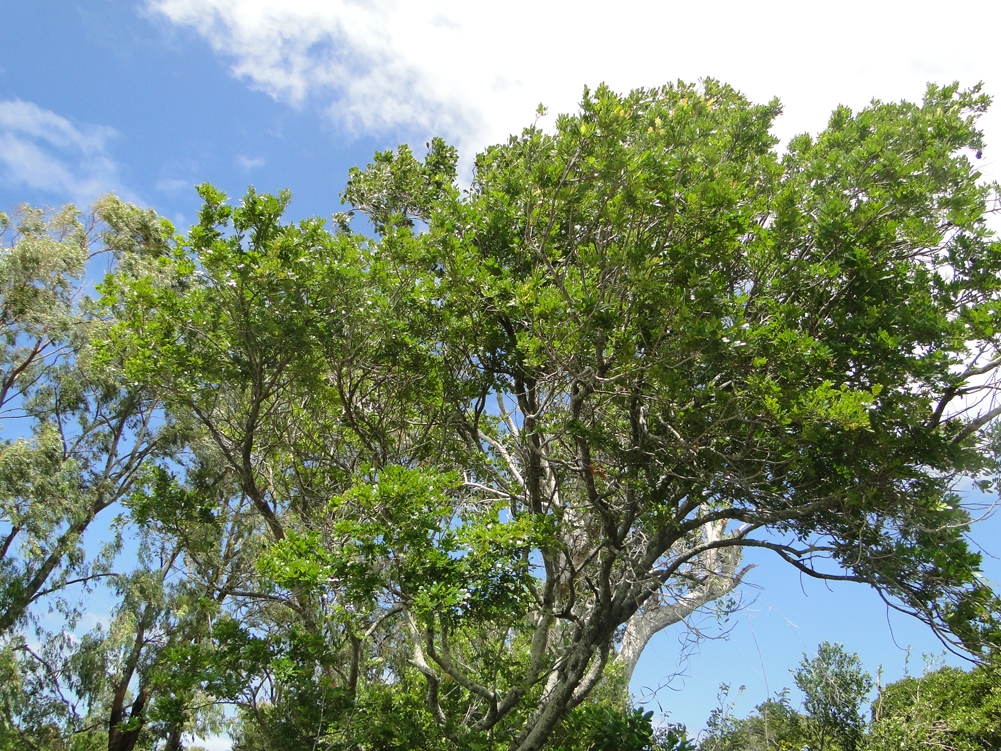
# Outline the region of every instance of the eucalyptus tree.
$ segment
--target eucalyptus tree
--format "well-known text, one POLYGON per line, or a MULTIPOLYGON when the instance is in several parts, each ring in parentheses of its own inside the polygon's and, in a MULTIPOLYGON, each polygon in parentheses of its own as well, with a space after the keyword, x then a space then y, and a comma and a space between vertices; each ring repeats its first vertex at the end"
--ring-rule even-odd
MULTIPOLYGON (((0 406, 3 434, 0 452, 0 631, 4 678, 0 715, 9 748, 59 747, 73 737, 76 747, 107 744, 108 732, 114 733, 116 707, 103 720, 93 713, 96 654, 111 655, 124 637, 120 628, 113 634, 89 634, 81 641, 74 635, 83 614, 82 593, 109 581, 121 599, 117 607, 140 612, 139 632, 146 631, 157 603, 135 604, 136 595, 125 596, 136 576, 134 560, 116 560, 121 548, 121 529, 114 526, 112 514, 136 492, 155 463, 175 460, 185 441, 185 428, 163 410, 160 400, 141 384, 124 382, 118 362, 97 356, 94 343, 101 340, 112 322, 87 292, 103 265, 121 274, 147 273, 149 261, 171 245, 173 228, 154 213, 124 203, 110 195, 100 199, 86 217, 70 205, 53 214, 23 205, 12 217, 0 214, 0 226, 7 241, 0 250, 0 406), (98 541, 86 556, 83 540, 89 530, 98 541), (104 728, 103 744, 92 732, 104 728)), ((119 706, 128 693, 134 666, 115 693, 119 706)))
POLYGON ((0 213, 0 229, 10 240, 0 248, 0 412, 3 434, 0 453, 0 634, 8 634, 23 621, 33 603, 72 584, 84 584, 111 573, 107 558, 86 561, 81 543, 83 534, 100 514, 128 496, 144 465, 177 449, 179 432, 154 395, 140 385, 123 382, 114 362, 96 360, 92 344, 111 325, 87 295, 87 269, 97 270, 103 257, 120 266, 120 270, 139 267, 168 244, 174 229, 152 211, 138 209, 108 195, 85 218, 71 205, 51 215, 24 205, 12 218, 0 213))
MULTIPOLYGON (((0 722, 6 731, 4 749, 106 748, 110 751, 157 748, 163 751, 181 751, 185 734, 218 734, 226 724, 218 697, 225 695, 212 684, 213 654, 218 643, 219 621, 226 622, 229 595, 239 594, 245 580, 253 575, 253 562, 263 525, 233 496, 234 486, 212 454, 174 463, 171 474, 161 467, 150 468, 138 479, 115 524, 127 531, 134 544, 114 575, 105 580, 112 604, 108 613, 86 632, 65 621, 10 640, 2 665, 4 681, 0 689, 0 722)), ((205 450, 193 441, 188 448, 205 450)))
MULTIPOLYGON (((755 105, 730 87, 710 80, 618 95, 603 87, 585 94, 579 114, 558 118, 552 133, 534 127, 480 154, 469 189, 455 185, 456 152, 436 139, 421 162, 405 147, 351 173, 345 198, 373 220, 375 239, 352 234, 344 214, 332 233, 318 220, 282 223, 289 196, 249 193, 236 209, 208 185, 199 225, 146 275, 112 276, 102 289, 116 321, 105 343, 106 357, 122 360, 127 381, 144 384, 204 428, 266 532, 253 591, 259 620, 230 634, 235 645, 291 633, 294 648, 271 643, 247 669, 311 695, 318 712, 284 716, 281 737, 339 748, 378 717, 413 720, 412 732, 451 745, 537 749, 605 680, 629 674, 652 635, 734 590, 744 574, 742 549, 770 550, 804 575, 873 585, 890 604, 923 619, 953 646, 977 652, 997 641, 994 595, 977 576, 980 560, 963 538, 970 518, 956 487, 969 480, 993 489, 997 467, 994 442, 1001 248, 985 222, 997 188, 980 184, 973 162, 984 146, 975 122, 989 102, 978 90, 930 86, 922 104, 876 102, 856 113, 840 107, 820 135, 795 137, 781 157, 770 131, 779 103, 755 105)), ((281 702, 256 714, 262 744, 283 748, 267 718, 281 702)))

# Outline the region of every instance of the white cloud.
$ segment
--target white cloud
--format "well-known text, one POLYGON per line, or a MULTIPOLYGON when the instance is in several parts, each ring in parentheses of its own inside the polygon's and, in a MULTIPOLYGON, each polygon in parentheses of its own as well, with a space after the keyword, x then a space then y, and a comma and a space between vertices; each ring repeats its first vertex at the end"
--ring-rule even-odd
POLYGON ((195 746, 209 751, 229 751, 232 747, 232 740, 223 736, 213 736, 206 738, 193 738, 195 746))
POLYGON ((265 165, 265 158, 250 158, 241 155, 237 157, 237 164, 245 171, 249 171, 253 169, 261 167, 265 165))
POLYGON ((194 192, 194 185, 193 181, 174 178, 163 178, 156 181, 154 188, 159 191, 170 194, 175 194, 187 191, 194 192))
POLYGON ((618 90, 710 76, 732 83, 758 102, 779 95, 787 109, 778 127, 780 136, 821 128, 836 103, 859 107, 875 96, 886 99, 920 98, 927 80, 975 82, 984 78, 992 92, 1001 93, 1001 59, 995 53, 989 33, 1001 20, 1001 6, 991 0, 959 0, 946 6, 927 0, 909 2, 870 0, 812 3, 795 0, 721 0, 701 4, 678 0, 624 0, 618 4, 543 0, 398 0, 148 0, 149 6, 177 24, 191 26, 232 63, 233 73, 275 97, 296 105, 325 96, 332 116, 350 131, 400 133, 421 141, 431 134, 442 134, 470 150, 501 139, 530 123, 537 103, 544 102, 553 113, 573 109, 583 87, 604 81, 618 90))
POLYGON ((61 200, 70 200, 84 206, 101 194, 120 187, 117 165, 108 153, 107 142, 116 135, 114 130, 105 126, 88 125, 78 126, 58 114, 22 100, 0 101, 0 181, 14 187, 25 187, 51 194, 61 200))

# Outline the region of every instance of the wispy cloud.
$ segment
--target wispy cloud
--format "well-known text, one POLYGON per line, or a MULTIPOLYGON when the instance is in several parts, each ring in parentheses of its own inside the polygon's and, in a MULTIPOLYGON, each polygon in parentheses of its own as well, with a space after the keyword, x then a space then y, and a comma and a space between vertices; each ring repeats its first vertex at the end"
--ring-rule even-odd
POLYGON ((261 167, 265 165, 265 158, 250 158, 241 155, 237 157, 237 163, 243 170, 248 171, 261 167))
POLYGON ((925 0, 906 4, 846 0, 835 7, 789 0, 726 0, 703 4, 677 0, 626 0, 614 6, 589 0, 571 3, 548 0, 424 0, 417 2, 383 0, 148 0, 149 6, 176 23, 194 28, 231 62, 233 72, 254 87, 297 106, 309 101, 325 102, 332 117, 350 131, 403 133, 422 140, 429 134, 441 134, 472 149, 503 138, 531 122, 536 105, 542 101, 554 112, 572 110, 584 86, 604 81, 621 90, 710 76, 730 82, 760 102, 778 95, 787 104, 779 135, 822 128, 836 103, 862 107, 873 96, 892 99, 920 97, 930 70, 938 82, 986 80, 990 88, 1001 92, 1001 61, 987 42, 973 42, 960 25, 975 22, 979 29, 994 28, 1001 19, 1001 5, 987 0, 957 0, 947 13, 957 28, 943 23, 940 4, 925 0))
POLYGON ((193 181, 174 178, 163 178, 156 181, 154 185, 156 190, 168 194, 177 194, 186 191, 193 191, 193 181))
POLYGON ((0 101, 0 181, 14 187, 25 187, 50 194, 59 201, 68 200, 84 206, 101 194, 114 189, 122 190, 118 166, 108 152, 108 143, 117 134, 112 128, 98 125, 76 125, 60 115, 29 102, 18 100, 0 101))

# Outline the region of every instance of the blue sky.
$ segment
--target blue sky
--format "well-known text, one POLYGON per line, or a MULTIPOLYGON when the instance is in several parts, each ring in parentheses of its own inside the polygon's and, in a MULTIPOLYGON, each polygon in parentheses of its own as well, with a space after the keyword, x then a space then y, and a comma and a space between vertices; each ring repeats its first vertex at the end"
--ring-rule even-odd
MULTIPOLYGON (((760 102, 779 95, 786 108, 775 129, 780 138, 821 128, 834 105, 862 106, 872 98, 920 98, 925 82, 984 82, 988 93, 1001 97, 1001 61, 995 46, 1001 11, 995 1, 975 0, 952 2, 741 2, 681 3, 670 0, 605 3, 524 0, 461 2, 446 0, 0 0, 0 211, 22 202, 55 206, 71 200, 82 206, 107 190, 156 209, 185 230, 199 207, 192 185, 208 180, 237 197, 251 184, 264 191, 293 189, 292 218, 332 214, 349 166, 366 164, 375 150, 442 135, 460 147, 466 168, 477 150, 529 124, 540 101, 554 114, 572 108, 584 86, 605 81, 619 90, 711 75, 733 84, 760 102)), ((906 646, 913 646, 912 669, 920 671, 920 653, 941 650, 923 626, 888 612, 876 595, 862 588, 811 583, 773 560, 758 555, 743 591, 748 607, 731 618, 729 640, 705 640, 679 668, 679 632, 662 633, 646 652, 633 684, 637 694, 682 671, 656 698, 672 718, 699 729, 711 709, 720 681, 749 687, 736 708, 741 713, 792 681, 787 670, 825 638, 859 652, 872 673, 883 663, 888 681, 901 676, 906 646)), ((1001 178, 1001 105, 983 121, 988 143, 981 166, 987 178, 1001 178)), ((990 552, 1001 555, 1001 523, 993 519, 975 528, 974 538, 990 552)), ((991 560, 987 576, 1001 582, 997 561, 991 560)), ((703 624, 707 635, 720 633, 711 618, 703 624)))

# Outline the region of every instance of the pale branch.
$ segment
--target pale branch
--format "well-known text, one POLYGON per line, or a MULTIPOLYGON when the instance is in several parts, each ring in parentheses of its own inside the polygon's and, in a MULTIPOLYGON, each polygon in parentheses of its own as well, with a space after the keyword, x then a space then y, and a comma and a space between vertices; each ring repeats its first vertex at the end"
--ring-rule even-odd
MULTIPOLYGON (((488 714, 491 718, 496 715, 497 696, 494 692, 472 680, 464 670, 460 669, 451 658, 448 640, 448 627, 443 624, 440 631, 441 649, 436 648, 433 633, 429 628, 425 633, 425 651, 438 666, 457 683, 471 693, 475 694, 486 700, 490 709, 488 714)), ((481 721, 486 722, 486 717, 481 721)))
POLYGON ((970 378, 988 373, 1001 367, 1001 357, 998 357, 980 366, 970 366, 957 376, 957 380, 961 382, 965 381, 970 378))
POLYGON ((477 431, 477 438, 486 443, 498 453, 504 461, 506 465, 518 484, 524 487, 525 483, 523 478, 520 472, 518 463, 514 461, 502 443, 481 432, 477 431))
POLYGON ((684 620, 701 608, 735 589, 741 582, 746 574, 753 566, 749 565, 739 571, 709 574, 701 587, 688 593, 669 605, 659 603, 653 608, 646 605, 628 620, 616 659, 624 668, 627 682, 631 676, 642 653, 653 636, 662 630, 684 620))
POLYGON ((364 639, 370 638, 381 625, 387 620, 393 616, 404 612, 404 608, 401 606, 397 606, 392 608, 385 613, 376 618, 370 626, 364 633, 362 637, 364 639))
POLYGON ((499 412, 509 432, 513 437, 517 438, 520 434, 518 429, 514 423, 511 413, 505 406, 503 393, 499 390, 495 392, 496 394, 496 399, 498 406, 499 412))
POLYGON ((448 722, 439 702, 439 689, 440 679, 437 674, 428 663, 421 645, 422 640, 420 630, 410 611, 404 611, 408 628, 411 636, 412 656, 409 661, 425 678, 428 686, 426 698, 428 707, 437 725, 443 726, 448 722))

